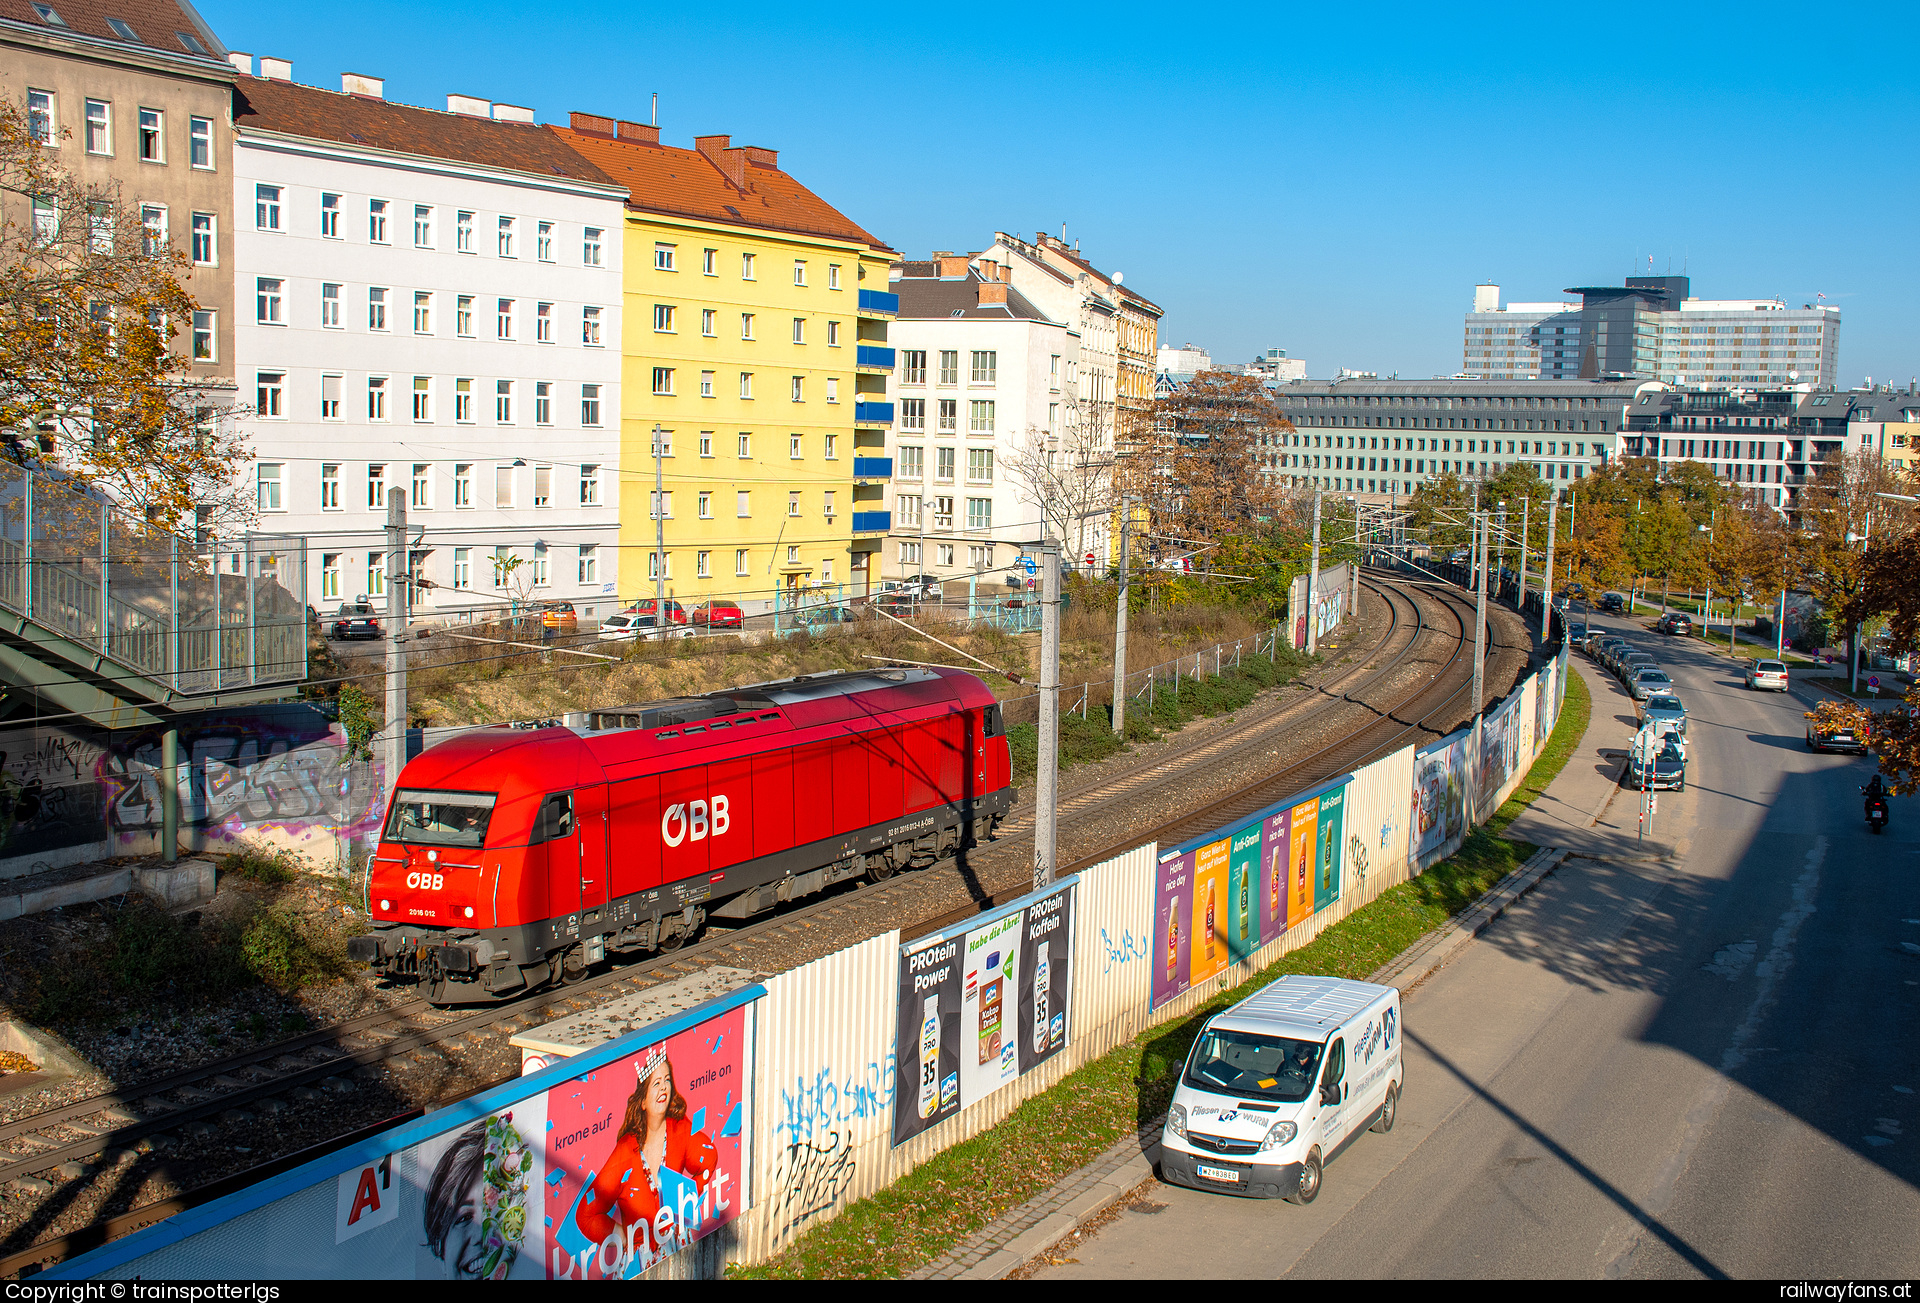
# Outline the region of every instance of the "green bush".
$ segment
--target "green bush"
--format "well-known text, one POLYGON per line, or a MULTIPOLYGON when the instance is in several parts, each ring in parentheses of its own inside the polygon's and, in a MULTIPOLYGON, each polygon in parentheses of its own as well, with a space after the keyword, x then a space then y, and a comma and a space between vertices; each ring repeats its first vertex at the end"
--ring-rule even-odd
POLYGON ((283 885, 294 881, 302 867, 301 857, 287 849, 244 845, 239 850, 229 854, 222 865, 225 871, 262 885, 283 885))
POLYGON ((329 935, 316 936, 313 924, 284 905, 274 905, 257 912, 240 931, 238 949, 248 970, 263 983, 281 990, 290 990, 338 975, 346 969, 344 952, 329 935))

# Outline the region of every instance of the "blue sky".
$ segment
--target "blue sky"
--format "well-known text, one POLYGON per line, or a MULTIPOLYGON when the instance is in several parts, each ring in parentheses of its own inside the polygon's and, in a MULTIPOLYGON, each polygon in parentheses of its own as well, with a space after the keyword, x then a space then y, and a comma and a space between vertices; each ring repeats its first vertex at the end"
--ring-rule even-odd
POLYGON ((230 47, 293 60, 295 80, 337 88, 342 70, 386 77, 389 98, 443 108, 449 91, 533 106, 544 122, 578 109, 645 120, 656 90, 664 139, 681 145, 706 132, 779 149, 786 169, 903 253, 984 248, 994 230, 1066 229, 1092 260, 1164 306, 1163 343, 1194 342, 1233 362, 1278 344, 1322 377, 1344 366, 1417 376, 1454 371, 1473 283, 1492 278, 1510 299, 1535 300, 1636 272, 1687 270, 1700 297, 1826 298, 1842 307, 1841 383, 1910 379, 1920 366, 1920 254, 1915 247, 1917 88, 1895 52, 1914 47, 1913 7, 1677 4, 1658 6, 1443 5, 1142 7, 681 4, 337 3, 325 8, 200 0, 200 11, 230 47))

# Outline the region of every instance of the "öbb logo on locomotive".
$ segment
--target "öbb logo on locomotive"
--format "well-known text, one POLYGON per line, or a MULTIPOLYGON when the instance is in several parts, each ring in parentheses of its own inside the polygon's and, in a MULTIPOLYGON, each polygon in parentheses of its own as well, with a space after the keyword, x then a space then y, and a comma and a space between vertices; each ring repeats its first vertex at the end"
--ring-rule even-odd
POLYGON ((554 980, 572 981, 608 957, 677 947, 695 935, 709 917, 744 920, 850 879, 925 867, 992 834, 1015 800, 1002 707, 982 682, 961 670, 886 668, 821 674, 585 713, 583 725, 474 728, 429 748, 407 763, 394 790, 370 873, 371 930, 350 942, 349 954, 390 979, 416 982, 435 1004, 492 1003, 554 980))

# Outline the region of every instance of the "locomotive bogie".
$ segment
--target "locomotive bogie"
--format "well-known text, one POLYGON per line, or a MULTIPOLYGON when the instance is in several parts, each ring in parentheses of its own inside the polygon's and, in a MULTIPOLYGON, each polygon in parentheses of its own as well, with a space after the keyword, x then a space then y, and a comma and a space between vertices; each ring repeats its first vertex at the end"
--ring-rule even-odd
POLYGON ((674 948, 695 935, 706 916, 743 919, 863 874, 876 880, 986 839, 1011 807, 1010 760, 998 705, 977 678, 953 671, 889 670, 812 677, 599 714, 617 726, 605 729, 476 730, 422 753, 402 773, 370 880, 375 932, 351 944, 349 954, 383 972, 419 978, 436 1004, 495 1001, 553 979, 575 980, 608 953, 674 948))

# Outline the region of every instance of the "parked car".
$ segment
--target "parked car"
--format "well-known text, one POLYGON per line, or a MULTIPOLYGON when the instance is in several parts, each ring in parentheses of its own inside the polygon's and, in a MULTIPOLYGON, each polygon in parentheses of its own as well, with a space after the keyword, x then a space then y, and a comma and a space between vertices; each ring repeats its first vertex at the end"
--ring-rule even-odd
POLYGON ((1751 690, 1765 689, 1786 692, 1789 687, 1787 666, 1782 662, 1775 660, 1757 660, 1749 663, 1745 675, 1746 687, 1751 690))
POLYGON ((943 582, 939 577, 924 573, 895 580, 887 580, 882 583, 882 592, 903 592, 911 595, 939 599, 943 594, 943 582))
POLYGON ((1615 662, 1615 672, 1623 683, 1628 683, 1639 670, 1658 668, 1658 661, 1649 653, 1635 649, 1626 651, 1617 656, 1615 662))
POLYGON ((1690 617, 1684 613, 1674 612, 1663 617, 1656 625, 1657 632, 1669 635, 1687 636, 1692 633, 1693 623, 1690 617))
POLYGON ((328 634, 333 640, 379 639, 382 635, 382 629, 374 607, 367 603, 341 604, 328 634))
POLYGON ((874 609, 886 615, 899 619, 909 619, 920 614, 921 599, 916 593, 902 590, 882 592, 873 602, 874 609))
POLYGON ((1868 750, 1868 730, 1863 727, 1846 726, 1824 727, 1818 724, 1812 712, 1807 712, 1806 746, 1811 751, 1836 751, 1863 754, 1868 750))
MULTIPOLYGON (((601 621, 596 636, 599 640, 612 641, 632 640, 638 637, 641 626, 637 623, 638 617, 625 611, 607 617, 601 621)), ((651 625, 650 615, 647 619, 647 624, 651 625)))
POLYGON ((1600 605, 1603 612, 1613 614, 1622 614, 1628 609, 1625 597, 1619 593, 1609 592, 1603 595, 1600 605))
POLYGON ((1604 664, 1606 656, 1612 649, 1626 640, 1617 635, 1601 634, 1597 636, 1591 635, 1585 647, 1591 659, 1598 663, 1604 664))
POLYGON ((849 606, 844 604, 832 604, 808 609, 799 612, 800 618, 811 627, 855 623, 860 616, 849 606))
POLYGON ((1572 623, 1567 626, 1567 638, 1570 645, 1577 646, 1584 645, 1589 635, 1589 627, 1584 623, 1572 623))
POLYGON ((1658 669, 1649 668, 1639 671, 1629 683, 1629 690, 1636 701, 1644 701, 1655 695, 1670 695, 1674 683, 1665 672, 1658 669))
MULTIPOLYGON (((681 603, 673 599, 666 599, 666 625, 684 625, 688 623, 688 613, 681 603)), ((656 612, 656 598, 648 598, 637 601, 622 612, 628 614, 653 616, 656 612)))
POLYGON ((1686 760, 1684 752, 1676 740, 1670 738, 1654 755, 1650 763, 1645 762, 1636 754, 1631 753, 1622 774, 1622 781, 1625 786, 1638 790, 1652 789, 1685 790, 1686 760))
POLYGON ((1684 735, 1687 729, 1688 711, 1679 697, 1670 693, 1657 693, 1649 696, 1645 701, 1642 717, 1647 724, 1662 728, 1670 723, 1678 733, 1684 735))
POLYGON ((742 608, 735 602, 724 600, 713 600, 695 607, 690 617, 693 624, 716 629, 725 628, 743 628, 744 616, 742 608))
POLYGON ((540 617, 542 626, 547 629, 562 630, 574 630, 577 626, 577 613, 570 602, 550 602, 540 608, 540 617))

